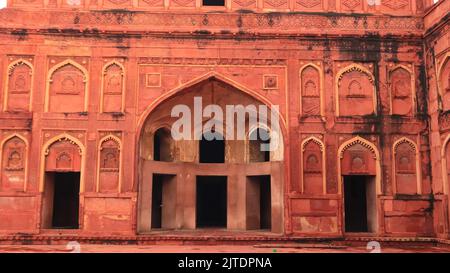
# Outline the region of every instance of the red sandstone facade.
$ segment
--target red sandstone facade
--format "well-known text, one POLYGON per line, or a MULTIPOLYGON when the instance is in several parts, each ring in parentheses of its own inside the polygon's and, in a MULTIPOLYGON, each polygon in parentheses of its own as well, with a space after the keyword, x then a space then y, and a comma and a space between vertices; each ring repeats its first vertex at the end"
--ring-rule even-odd
POLYGON ((203 227, 198 219, 206 207, 197 201, 208 196, 200 191, 200 177, 222 177, 225 222, 218 225, 232 236, 234 231, 252 231, 252 236, 287 237, 345 237, 355 232, 381 236, 416 236, 450 238, 449 194, 450 182, 450 65, 449 0, 442 0, 433 5, 430 0, 379 0, 375 6, 364 0, 225 0, 224 6, 207 7, 197 0, 83 0, 76 2, 57 0, 9 0, 7 8, 0 11, 0 238, 6 240, 67 234, 75 238, 150 238, 162 230, 189 230, 191 235, 203 227), (255 152, 250 141, 225 141, 224 163, 201 163, 200 141, 172 141, 166 132, 174 121, 169 112, 175 104, 192 104, 194 96, 202 96, 204 104, 252 104, 279 105, 282 144, 266 158, 255 152))

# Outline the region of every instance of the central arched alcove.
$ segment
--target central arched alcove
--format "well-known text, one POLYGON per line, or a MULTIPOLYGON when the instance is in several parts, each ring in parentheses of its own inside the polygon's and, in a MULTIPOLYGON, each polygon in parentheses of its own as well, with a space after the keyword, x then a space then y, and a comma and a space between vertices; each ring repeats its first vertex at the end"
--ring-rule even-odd
POLYGON ((139 144, 139 196, 138 229, 141 233, 164 229, 196 229, 210 227, 232 230, 269 230, 280 233, 283 229, 283 176, 284 172, 283 155, 283 139, 280 131, 274 141, 270 108, 250 94, 248 90, 240 90, 226 80, 211 77, 173 93, 151 109, 143 124, 139 144), (258 120, 258 111, 260 106, 267 107, 267 116, 258 120), (231 106, 235 107, 229 116, 226 108, 231 106), (231 117, 235 121, 231 126, 227 121, 231 117), (245 126, 238 126, 243 119, 245 126), (218 108, 223 113, 216 113, 218 108), (181 117, 189 120, 183 122, 181 117))

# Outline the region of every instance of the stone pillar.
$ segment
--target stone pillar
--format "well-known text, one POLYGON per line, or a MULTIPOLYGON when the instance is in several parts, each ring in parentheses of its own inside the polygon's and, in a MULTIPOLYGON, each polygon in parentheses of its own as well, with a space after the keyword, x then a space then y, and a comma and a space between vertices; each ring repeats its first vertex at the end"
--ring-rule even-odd
POLYGON ((190 165, 183 170, 183 174, 184 178, 182 181, 184 182, 184 192, 180 193, 183 195, 184 210, 183 217, 184 215, 183 228, 190 229, 196 229, 196 177, 190 169, 189 171, 190 165))
POLYGON ((277 233, 282 233, 283 231, 284 219, 283 215, 284 211, 283 206, 284 201, 283 198, 283 188, 284 180, 283 163, 273 162, 271 165, 271 201, 272 205, 271 214, 271 231, 277 233))
POLYGON ((230 165, 230 171, 227 180, 227 228, 237 230, 244 230, 246 227, 246 223, 245 219, 246 215, 245 190, 245 186, 246 182, 245 178, 245 167, 241 165, 236 165, 232 164, 234 165, 230 165))
POLYGON ((138 219, 137 228, 138 232, 147 232, 151 230, 151 224, 152 204, 151 200, 152 194, 153 175, 149 168, 151 163, 150 161, 143 160, 142 173, 141 171, 142 177, 141 184, 139 188, 138 219))

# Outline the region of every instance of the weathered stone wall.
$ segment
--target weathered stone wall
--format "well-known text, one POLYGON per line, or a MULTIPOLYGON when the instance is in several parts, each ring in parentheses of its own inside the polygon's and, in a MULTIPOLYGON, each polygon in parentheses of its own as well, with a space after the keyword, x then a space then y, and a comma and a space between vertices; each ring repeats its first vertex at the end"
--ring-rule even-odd
MULTIPOLYGON (((372 175, 376 193, 375 233, 382 236, 448 236, 448 191, 444 190, 444 150, 446 137, 445 92, 450 62, 448 54, 448 15, 436 15, 439 19, 425 26, 416 1, 405 1, 410 17, 383 16, 388 0, 373 14, 305 13, 204 13, 200 12, 156 13, 137 11, 37 11, 13 9, 0 10, 0 79, 1 85, 0 140, 1 144, 0 223, 0 232, 4 234, 22 232, 40 233, 45 227, 45 172, 52 170, 81 171, 79 234, 136 234, 140 207, 138 202, 142 182, 140 147, 145 122, 154 109, 172 95, 181 93, 194 84, 215 78, 267 104, 280 105, 284 150, 281 176, 283 197, 280 205, 283 209, 281 232, 286 235, 313 236, 341 236, 344 232, 343 175, 372 175)), ((340 11, 348 0, 330 10, 334 1, 320 1, 327 11, 340 11)), ((359 11, 370 12, 365 5, 359 11)), ((20 7, 20 1, 9 5, 20 7)))

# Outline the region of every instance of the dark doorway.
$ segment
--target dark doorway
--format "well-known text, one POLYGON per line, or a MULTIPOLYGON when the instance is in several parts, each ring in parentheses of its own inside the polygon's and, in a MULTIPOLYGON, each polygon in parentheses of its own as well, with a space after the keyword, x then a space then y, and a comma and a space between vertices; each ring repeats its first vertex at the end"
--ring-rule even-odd
POLYGON ((197 228, 208 227, 220 227, 222 228, 227 226, 227 176, 197 176, 196 199, 196 224, 197 228))
POLYGON ((202 1, 203 5, 204 6, 225 6, 225 0, 204 0, 202 1))
POLYGON ((56 173, 47 174, 53 176, 48 186, 53 187, 52 192, 53 190, 53 208, 51 226, 52 228, 65 229, 79 229, 79 201, 80 179, 80 172, 54 172, 56 173))
POLYGON ((371 232, 375 231, 376 225, 376 207, 375 202, 376 198, 375 189, 375 182, 373 176, 367 176, 352 175, 348 176, 344 176, 344 193, 345 215, 345 232, 371 232))
POLYGON ((151 228, 173 228, 175 224, 176 194, 176 176, 174 175, 153 174, 152 191, 152 209, 151 224, 151 228))
POLYGON ((199 146, 200 154, 199 163, 225 163, 225 142, 220 134, 212 132, 208 132, 203 135, 200 141, 199 146), (212 136, 216 136, 215 138, 212 136))
POLYGON ((172 150, 171 146, 172 140, 171 133, 168 129, 162 128, 160 128, 155 132, 154 137, 154 159, 155 161, 159 161, 172 162, 173 160, 173 155, 171 151, 172 150))
POLYGON ((271 189, 270 182, 271 180, 269 175, 265 175, 263 176, 251 176, 247 177, 246 200, 246 211, 247 229, 271 229, 271 189))

